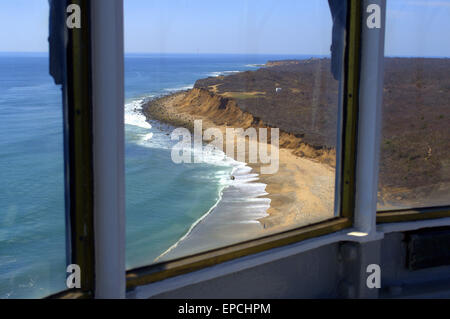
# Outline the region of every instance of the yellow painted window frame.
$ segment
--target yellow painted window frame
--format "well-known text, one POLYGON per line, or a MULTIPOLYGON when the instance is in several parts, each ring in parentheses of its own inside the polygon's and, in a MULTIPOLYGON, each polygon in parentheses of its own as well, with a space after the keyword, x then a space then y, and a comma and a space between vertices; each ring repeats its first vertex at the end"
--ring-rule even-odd
MULTIPOLYGON (((92 125, 91 76, 91 41, 90 10, 82 10, 83 28, 68 30, 68 46, 66 52, 67 67, 66 72, 67 89, 65 99, 67 106, 65 117, 65 130, 69 131, 65 147, 73 153, 67 153, 70 170, 68 183, 70 189, 68 210, 70 242, 70 254, 71 262, 81 265, 84 274, 82 286, 83 290, 67 290, 49 297, 52 298, 93 298, 95 290, 95 272, 93 218, 92 125)), ((362 10, 360 0, 348 0, 348 29, 345 62, 345 79, 343 94, 343 116, 341 182, 340 216, 327 221, 222 248, 175 260, 130 270, 126 274, 128 290, 165 279, 187 273, 227 261, 339 231, 351 227, 353 223, 355 195, 355 178, 356 152, 360 63, 360 45, 362 10)), ((450 217, 450 206, 385 211, 377 212, 377 223, 386 223, 412 221, 450 217)), ((67 4, 77 4, 83 8, 90 8, 89 0, 66 0, 67 4)))
POLYGON ((249 241, 170 261, 164 262, 127 271, 127 290, 131 290, 137 287, 198 270, 238 258, 246 256, 309 239, 333 233, 351 227, 353 223, 355 196, 355 180, 358 108, 359 98, 360 50, 361 25, 362 15, 360 0, 348 0, 346 49, 344 66, 345 74, 343 96, 343 112, 341 186, 340 216, 323 222, 249 241))
POLYGON ((417 221, 435 219, 446 218, 450 217, 450 206, 440 206, 436 207, 416 208, 406 209, 383 211, 377 212, 377 218, 376 216, 377 223, 381 224, 386 223, 392 223, 413 221, 417 221))
MULTIPOLYGON (((348 0, 346 52, 344 68, 345 72, 343 96, 342 162, 341 166, 340 205, 340 216, 323 222, 222 248, 175 260, 130 270, 126 274, 128 290, 144 285, 218 264, 227 261, 332 233, 351 227, 353 223, 355 192, 355 176, 358 108, 359 92, 361 21, 362 17, 361 4, 359 0, 348 0)), ((95 291, 95 266, 93 222, 92 110, 91 60, 91 34, 89 0, 68 0, 67 4, 78 4, 82 9, 83 28, 68 30, 68 45, 66 54, 67 66, 66 73, 67 89, 65 98, 68 105, 65 126, 69 131, 69 143, 65 146, 72 150, 68 158, 71 168, 69 216, 70 222, 71 261, 80 265, 84 272, 82 290, 69 290, 53 295, 47 298, 93 298, 95 291)))
POLYGON ((46 298, 70 299, 93 298, 95 293, 94 211, 93 157, 92 102, 91 55, 91 33, 90 0, 67 0, 61 7, 65 9, 69 4, 76 4, 82 8, 81 13, 82 28, 66 29, 67 45, 64 49, 64 84, 63 89, 64 111, 64 134, 66 201, 66 221, 67 259, 68 263, 79 265, 82 270, 81 283, 81 289, 73 289, 54 294, 46 298))

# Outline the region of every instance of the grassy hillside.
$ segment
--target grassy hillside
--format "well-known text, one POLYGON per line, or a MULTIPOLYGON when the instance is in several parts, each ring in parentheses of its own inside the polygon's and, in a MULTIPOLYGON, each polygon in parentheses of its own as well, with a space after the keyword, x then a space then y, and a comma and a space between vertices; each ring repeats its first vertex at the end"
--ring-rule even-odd
MULTIPOLYGON (((450 59, 398 58, 386 58, 383 110, 383 129, 380 170, 380 201, 385 203, 408 200, 419 206, 424 199, 435 201, 441 198, 449 202, 450 164, 450 59)), ((277 127, 300 138, 306 143, 316 148, 334 148, 336 144, 336 133, 338 94, 338 84, 330 74, 330 61, 326 59, 311 59, 304 61, 271 61, 267 66, 256 71, 251 71, 220 77, 212 77, 197 81, 195 88, 204 89, 225 99, 232 99, 240 109, 253 115, 255 119, 263 121, 267 125, 277 127)))

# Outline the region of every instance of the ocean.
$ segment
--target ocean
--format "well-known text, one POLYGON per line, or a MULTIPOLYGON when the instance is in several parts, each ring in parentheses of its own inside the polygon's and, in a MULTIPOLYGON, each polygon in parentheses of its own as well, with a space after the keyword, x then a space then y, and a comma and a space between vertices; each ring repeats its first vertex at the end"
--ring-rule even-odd
MULTIPOLYGON (((148 122, 140 112, 142 104, 149 99, 181 90, 192 88, 197 79, 256 69, 269 60, 300 58, 308 58, 304 56, 244 55, 130 54, 125 59, 126 198, 126 262, 129 269, 218 247, 256 236, 262 227, 257 219, 265 216, 270 201, 260 196, 265 194, 265 185, 257 183, 257 178, 244 163, 240 163, 217 153, 208 154, 201 164, 174 164, 171 159, 171 148, 177 142, 170 139, 170 133, 174 128, 156 121, 148 122)), ((61 90, 48 75, 48 58, 46 54, 27 54, 1 53, 0 59, 0 298, 31 298, 42 297, 65 289, 66 273, 64 191, 61 90)))

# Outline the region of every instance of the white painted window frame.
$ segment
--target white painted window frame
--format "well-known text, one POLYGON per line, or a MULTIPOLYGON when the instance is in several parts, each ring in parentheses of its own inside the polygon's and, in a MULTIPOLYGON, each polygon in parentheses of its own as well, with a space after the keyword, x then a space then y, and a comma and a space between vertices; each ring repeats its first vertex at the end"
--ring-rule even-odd
POLYGON ((360 94, 357 159, 355 223, 353 228, 317 238, 309 239, 301 242, 230 261, 211 267, 137 288, 126 296, 125 270, 125 236, 124 105, 124 45, 123 0, 96 0, 92 2, 93 48, 93 63, 94 147, 95 206, 94 213, 96 264, 96 298, 146 298, 175 289, 215 278, 277 260, 329 244, 342 241, 351 241, 364 242, 382 239, 385 233, 446 225, 450 225, 450 218, 376 225, 378 173, 380 147, 385 29, 386 0, 363 0, 363 9, 360 94), (378 29, 368 29, 365 23, 367 16, 366 8, 370 4, 378 4, 382 11, 382 27, 378 29))

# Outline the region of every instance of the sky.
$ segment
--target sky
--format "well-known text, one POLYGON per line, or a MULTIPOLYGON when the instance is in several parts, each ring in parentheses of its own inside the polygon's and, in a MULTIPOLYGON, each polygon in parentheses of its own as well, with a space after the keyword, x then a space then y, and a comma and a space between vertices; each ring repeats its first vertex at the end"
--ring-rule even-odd
POLYGON ((229 0, 225 1, 197 0, 160 1, 156 0, 125 0, 126 50, 130 52, 160 52, 225 53, 306 54, 328 54, 330 50, 332 20, 327 0, 300 1, 296 0, 229 0))
MULTIPOLYGON (((125 49, 127 53, 247 53, 273 54, 328 54, 331 42, 331 29, 332 23, 327 0, 125 0, 125 49)), ((450 57, 450 0, 388 0, 386 48, 386 54, 390 56, 443 56, 450 57)), ((0 52, 48 52, 48 0, 0 0, 0 52)))
POLYGON ((450 0, 387 0, 386 40, 385 49, 386 54, 390 56, 420 56, 443 57, 450 57, 450 0))

